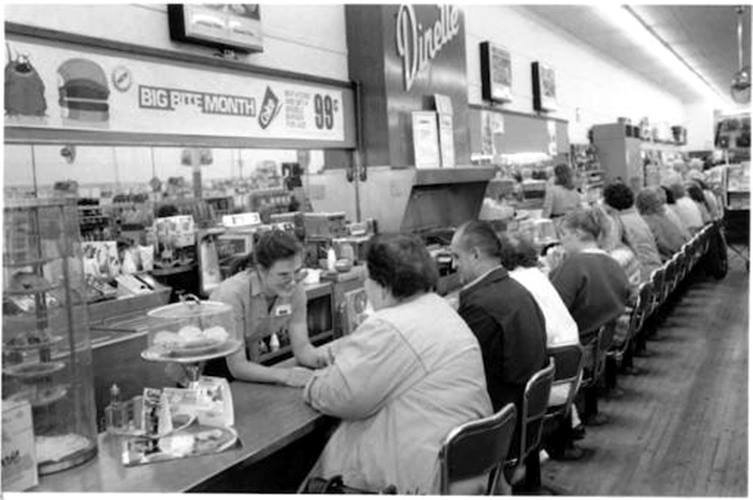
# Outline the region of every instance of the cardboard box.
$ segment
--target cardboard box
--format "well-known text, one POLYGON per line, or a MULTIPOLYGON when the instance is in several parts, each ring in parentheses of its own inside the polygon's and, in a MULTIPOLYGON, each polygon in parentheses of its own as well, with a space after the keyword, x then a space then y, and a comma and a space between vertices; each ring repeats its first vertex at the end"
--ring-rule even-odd
POLYGON ((2 406, 3 410, 2 421, 2 478, 4 491, 23 491, 38 485, 37 466, 35 452, 35 441, 31 411, 31 407, 28 401, 21 401, 15 402, 3 401, 2 406))

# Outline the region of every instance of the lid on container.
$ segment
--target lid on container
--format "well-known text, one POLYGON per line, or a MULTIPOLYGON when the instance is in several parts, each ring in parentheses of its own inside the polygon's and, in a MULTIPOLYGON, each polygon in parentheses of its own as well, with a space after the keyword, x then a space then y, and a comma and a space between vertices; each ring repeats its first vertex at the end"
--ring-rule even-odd
POLYGON ((187 298, 181 296, 181 302, 167 305, 148 311, 146 316, 157 318, 174 319, 197 318, 213 315, 227 313, 232 310, 231 306, 222 302, 210 301, 200 301, 196 296, 190 296, 187 298))

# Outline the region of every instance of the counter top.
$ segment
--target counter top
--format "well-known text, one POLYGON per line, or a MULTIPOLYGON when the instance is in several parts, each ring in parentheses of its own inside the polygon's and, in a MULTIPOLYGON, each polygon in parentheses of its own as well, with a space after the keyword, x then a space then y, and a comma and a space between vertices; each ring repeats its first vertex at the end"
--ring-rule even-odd
POLYGON ((233 395, 237 431, 243 446, 222 453, 130 467, 123 466, 120 461, 122 438, 99 434, 99 452, 96 458, 85 464, 63 472, 41 477, 39 486, 32 491, 60 492, 83 491, 114 492, 185 492, 234 466, 247 466, 259 461, 305 435, 333 420, 315 411, 303 402, 301 388, 291 388, 273 385, 233 382, 230 387, 233 395))

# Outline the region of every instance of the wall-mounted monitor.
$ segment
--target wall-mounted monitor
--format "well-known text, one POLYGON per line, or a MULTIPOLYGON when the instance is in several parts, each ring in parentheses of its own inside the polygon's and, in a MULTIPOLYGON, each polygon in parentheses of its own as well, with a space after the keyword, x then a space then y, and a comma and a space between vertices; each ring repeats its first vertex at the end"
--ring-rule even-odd
POLYGON ((245 52, 259 52, 263 50, 262 37, 259 8, 259 4, 168 4, 168 16, 171 39, 178 41, 211 46, 223 49, 230 49, 245 52))

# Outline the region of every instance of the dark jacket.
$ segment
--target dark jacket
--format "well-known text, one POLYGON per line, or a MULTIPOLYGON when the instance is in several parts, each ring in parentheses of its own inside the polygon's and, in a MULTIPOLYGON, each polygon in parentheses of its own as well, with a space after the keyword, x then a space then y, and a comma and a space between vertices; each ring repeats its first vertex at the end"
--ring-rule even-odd
POLYGON ((499 268, 468 288, 461 290, 459 298, 459 312, 477 338, 481 347, 488 389, 495 412, 510 401, 520 405, 525 385, 532 375, 547 365, 545 319, 534 298, 526 289, 510 276, 504 268, 499 268))

